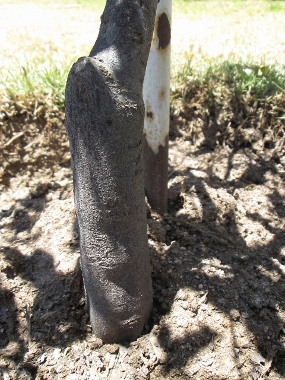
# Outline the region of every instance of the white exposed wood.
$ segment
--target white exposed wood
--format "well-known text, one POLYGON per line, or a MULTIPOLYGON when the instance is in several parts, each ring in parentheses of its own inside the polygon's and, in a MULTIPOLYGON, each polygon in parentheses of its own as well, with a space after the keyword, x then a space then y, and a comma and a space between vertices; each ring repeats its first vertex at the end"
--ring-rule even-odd
POLYGON ((160 0, 158 4, 157 9, 154 31, 145 76, 143 90, 143 95, 145 106, 145 111, 144 132, 149 146, 156 155, 159 150, 159 146, 165 146, 165 142, 169 132, 169 118, 170 96, 170 56, 171 54, 170 43, 164 46, 167 41, 168 37, 164 36, 166 42, 163 43, 159 37, 159 21, 161 17, 165 27, 165 14, 171 26, 171 0, 160 0))

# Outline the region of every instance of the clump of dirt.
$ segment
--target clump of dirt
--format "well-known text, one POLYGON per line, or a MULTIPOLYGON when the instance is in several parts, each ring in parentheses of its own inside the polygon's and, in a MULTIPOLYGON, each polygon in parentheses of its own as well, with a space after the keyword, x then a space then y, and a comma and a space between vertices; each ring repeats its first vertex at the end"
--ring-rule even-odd
POLYGON ((246 104, 230 116, 224 109, 214 113, 209 107, 207 112, 190 101, 173 115, 169 157, 169 211, 161 217, 152 212, 148 213, 148 230, 154 292, 154 304, 151 317, 141 337, 133 343, 106 345, 92 334, 87 313, 79 263, 79 240, 73 205, 72 176, 67 138, 64 127, 64 113, 55 106, 47 107, 45 100, 37 102, 23 105, 17 101, 1 110, 1 158, 2 162, 0 208, 0 278, 0 372, 4 379, 192 379, 284 379, 285 373, 285 188, 284 184, 285 164, 281 152, 277 158, 273 153, 282 137, 267 147, 263 128, 268 124, 270 112, 262 103, 247 106, 251 117, 245 115, 246 104), (226 123, 235 120, 236 128, 230 126, 223 136, 218 126, 226 123), (258 137, 249 144, 245 142, 252 128, 258 137), (260 149, 255 149, 254 144, 260 144, 260 149))
POLYGON ((17 175, 25 174, 31 177, 37 172, 41 170, 49 172, 58 169, 60 164, 64 164, 70 160, 69 147, 67 136, 63 127, 64 115, 63 109, 58 106, 55 97, 39 96, 36 100, 33 95, 30 99, 18 97, 4 101, 0 105, 0 124, 1 128, 0 143, 0 159, 2 163, 0 170, 0 183, 9 186, 10 179, 17 175))
MULTIPOLYGON (((249 148, 262 159, 268 161, 273 160, 277 163, 284 164, 285 144, 285 127, 284 120, 285 98, 284 92, 276 92, 274 86, 269 79, 265 79, 267 87, 263 84, 262 89, 251 88, 243 91, 238 87, 236 82, 241 78, 234 78, 245 69, 237 64, 232 64, 224 69, 230 73, 229 77, 222 78, 215 73, 208 74, 203 80, 193 79, 181 85, 175 90, 174 103, 175 108, 171 126, 172 136, 180 136, 190 141, 196 146, 209 148, 214 150, 216 146, 228 146, 232 149, 249 148)), ((254 65, 252 70, 258 71, 254 65)), ((221 76, 226 74, 221 72, 221 76)))

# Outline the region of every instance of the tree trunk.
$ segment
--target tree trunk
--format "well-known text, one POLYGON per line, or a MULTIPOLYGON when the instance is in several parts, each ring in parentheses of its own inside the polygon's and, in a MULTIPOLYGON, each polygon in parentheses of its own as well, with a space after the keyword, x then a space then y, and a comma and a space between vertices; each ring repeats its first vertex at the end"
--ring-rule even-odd
POLYGON ((75 204, 80 233, 81 263, 92 327, 95 334, 105 342, 119 342, 136 339, 141 332, 149 316, 152 306, 152 296, 151 273, 148 248, 142 155, 142 137, 144 117, 144 107, 142 97, 142 88, 153 28, 157 0, 108 0, 101 21, 99 36, 89 56, 80 59, 73 66, 69 74, 66 87, 66 126, 69 138, 72 157, 75 204))
POLYGON ((163 214, 167 212, 168 202, 168 148, 169 122, 170 96, 170 57, 171 53, 170 49, 171 33, 171 0, 160 0, 157 7, 154 31, 145 76, 143 88, 143 95, 145 106, 145 111, 143 149, 143 154, 145 178, 145 190, 151 208, 159 214, 163 214))

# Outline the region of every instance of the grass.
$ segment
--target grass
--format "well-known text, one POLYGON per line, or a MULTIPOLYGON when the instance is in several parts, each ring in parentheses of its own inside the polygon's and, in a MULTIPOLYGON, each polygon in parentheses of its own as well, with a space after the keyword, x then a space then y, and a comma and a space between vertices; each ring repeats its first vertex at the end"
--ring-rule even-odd
POLYGON ((52 97, 60 108, 64 108, 64 89, 69 69, 69 65, 57 65, 51 60, 45 61, 42 59, 37 59, 28 62, 23 67, 20 64, 17 71, 7 71, 5 77, 2 76, 0 80, 0 88, 2 93, 2 97, 13 101, 20 98, 35 99, 39 96, 52 97))
POLYGON ((277 69, 273 66, 248 64, 241 62, 219 61, 212 61, 205 63, 203 67, 192 64, 192 60, 188 58, 180 68, 178 72, 174 73, 172 77, 172 87, 173 97, 181 96, 185 100, 185 94, 192 87, 207 87, 213 94, 218 91, 222 92, 225 87, 230 88, 233 94, 238 95, 249 95, 253 100, 260 99, 268 99, 280 92, 285 93, 285 65, 282 69, 277 69))
POLYGON ((273 65, 257 65, 252 63, 234 62, 222 60, 208 61, 202 66, 196 64, 195 60, 187 58, 185 62, 173 75, 172 80, 171 112, 173 121, 171 125, 170 136, 182 136, 200 146, 206 146, 213 150, 217 143, 223 146, 227 145, 232 148, 247 147, 252 147, 254 151, 262 160, 266 149, 271 150, 271 155, 277 163, 284 156, 285 136, 285 66, 277 68, 273 65), (179 130, 179 125, 183 125, 183 131, 179 130))
MULTIPOLYGON (((219 61, 205 61, 203 67, 197 66, 191 59, 186 58, 185 62, 177 71, 172 74, 172 97, 180 96, 185 99, 185 93, 193 85, 202 87, 207 85, 208 89, 214 93, 218 89, 222 90, 224 86, 230 87, 234 94, 245 94, 249 95, 254 99, 265 99, 274 95, 279 92, 285 93, 285 68, 281 71, 272 66, 247 64, 241 62, 219 61)), ((71 62, 64 65, 57 65, 53 60, 45 61, 42 59, 35 59, 34 61, 28 62, 23 66, 19 66, 18 72, 8 71, 5 77, 0 79, 0 85, 2 88, 2 94, 12 100, 21 97, 36 98, 40 95, 53 97, 60 107, 64 107, 64 89, 71 62)))
POLYGON ((17 0, 0 1, 0 8, 1 40, 4 52, 0 58, 0 94, 5 100, 19 98, 35 99, 40 95, 51 97, 62 107, 64 102, 64 89, 68 73, 73 62, 83 55, 87 55, 95 38, 91 22, 101 14, 105 4, 105 0, 60 0, 56 2, 52 0, 35 1, 17 0), (85 40, 78 43, 78 39, 81 35, 80 22, 85 21, 89 27, 83 36, 85 40))
MULTIPOLYGON (((106 2, 105 0, 59 0, 56 1, 52 0, 43 0, 39 2, 38 0, 30 0, 28 3, 32 5, 46 6, 50 7, 54 7, 58 8, 63 7, 83 7, 101 11, 104 7, 106 2)), ((3 0, 0 0, 0 6, 15 5, 27 4, 26 0, 8 0, 4 2, 3 0)))
MULTIPOLYGON (((53 34, 50 42, 45 43, 45 34, 33 37, 37 31, 25 30, 29 34, 18 35, 12 38, 18 51, 17 43, 23 48, 17 56, 17 61, 13 58, 13 64, 9 66, 0 63, 0 93, 5 99, 26 98, 36 98, 40 95, 51 97, 62 107, 64 103, 64 89, 68 73, 72 63, 81 55, 88 54, 94 38, 90 33, 85 35, 85 39, 75 40, 76 35, 74 30, 81 18, 92 17, 93 12, 102 12, 105 0, 58 0, 56 7, 70 7, 70 13, 65 12, 68 17, 65 23, 74 22, 70 27, 57 36, 53 34), (62 46, 61 38, 65 38, 66 46, 62 46), (79 6, 80 10, 72 10, 72 6, 79 6), (74 33, 69 36, 66 30, 74 33)), ((246 39, 249 33, 248 28, 243 35, 233 36, 230 42, 217 34, 224 32, 217 29, 213 35, 204 34, 201 38, 200 46, 191 44, 187 48, 188 56, 180 54, 178 65, 176 61, 176 56, 173 57, 172 94, 173 98, 180 96, 185 97, 186 87, 190 87, 195 83, 200 86, 207 84, 207 89, 215 91, 217 87, 222 89, 226 83, 235 93, 250 94, 253 98, 268 97, 277 92, 284 92, 284 68, 281 64, 277 66, 266 64, 266 60, 258 56, 260 48, 258 43, 254 52, 251 45, 247 50, 246 39), (217 39, 216 45, 221 49, 213 53, 209 49, 213 48, 213 38, 217 39), (228 49, 227 53, 222 52, 223 47, 228 49), (251 56, 246 51, 252 51, 251 56)), ((224 20, 230 24, 231 20, 239 22, 243 21, 247 29, 249 22, 244 17, 251 17, 255 20, 262 16, 269 16, 269 24, 271 25, 270 13, 285 13, 285 4, 281 1, 252 1, 246 0, 218 1, 173 0, 173 18, 177 20, 181 17, 187 17, 192 20, 210 20, 214 26, 224 20)), ((44 7, 56 6, 54 0, 44 0, 39 6, 44 7)), ((9 0, 5 3, 1 0, 0 7, 18 3, 18 1, 9 0)), ((195 39, 199 32, 192 30, 195 39)), ((29 4, 39 4, 38 1, 30 1, 29 4)), ((173 48, 175 54, 175 44, 173 48)))
POLYGON ((285 12, 285 5, 284 1, 264 0, 224 0, 220 1, 214 0, 173 0, 173 7, 174 13, 181 13, 190 15, 193 17, 201 17, 201 15, 210 15, 213 17, 225 17, 241 12, 246 6, 246 11, 248 15, 252 15, 257 16, 266 14, 269 12, 285 12))

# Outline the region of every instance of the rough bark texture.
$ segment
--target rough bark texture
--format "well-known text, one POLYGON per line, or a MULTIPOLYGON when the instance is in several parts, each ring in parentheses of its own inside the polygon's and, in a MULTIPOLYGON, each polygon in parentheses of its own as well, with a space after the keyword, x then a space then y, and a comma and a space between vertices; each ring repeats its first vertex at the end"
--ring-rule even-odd
POLYGON ((75 203, 80 233, 81 263, 89 307, 91 323, 95 334, 106 342, 119 342, 135 339, 141 332, 149 316, 152 305, 152 295, 151 274, 148 250, 142 156, 142 137, 144 114, 144 107, 142 97, 142 86, 152 34, 157 1, 148 0, 108 0, 102 17, 99 35, 89 57, 80 58, 73 66, 68 77, 66 89, 66 126, 69 138, 73 164, 75 203))

